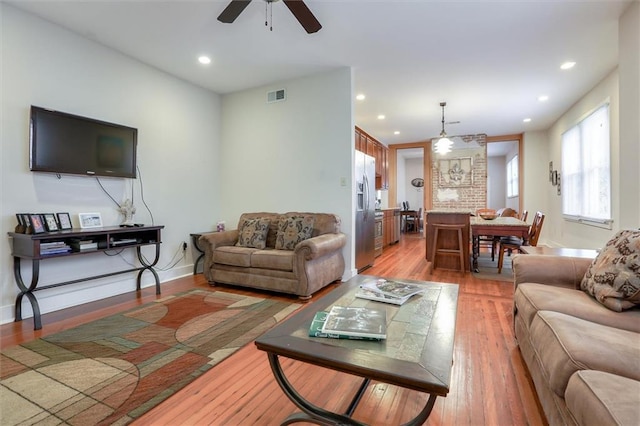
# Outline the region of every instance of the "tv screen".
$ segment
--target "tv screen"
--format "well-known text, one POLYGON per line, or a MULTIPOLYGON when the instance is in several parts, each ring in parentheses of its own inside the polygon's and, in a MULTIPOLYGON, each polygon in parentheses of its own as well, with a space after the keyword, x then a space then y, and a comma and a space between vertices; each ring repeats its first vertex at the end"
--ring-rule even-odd
POLYGON ((136 168, 137 129, 129 127, 38 107, 31 105, 30 130, 30 170, 35 171, 65 174, 136 178, 136 168))

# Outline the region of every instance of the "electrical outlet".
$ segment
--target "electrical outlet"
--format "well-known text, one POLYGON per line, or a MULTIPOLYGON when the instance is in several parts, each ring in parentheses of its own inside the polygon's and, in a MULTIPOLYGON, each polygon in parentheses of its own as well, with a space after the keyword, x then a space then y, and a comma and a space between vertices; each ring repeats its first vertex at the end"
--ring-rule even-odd
POLYGON ((184 251, 188 250, 187 249, 187 243, 185 242, 183 242, 182 249, 184 251))

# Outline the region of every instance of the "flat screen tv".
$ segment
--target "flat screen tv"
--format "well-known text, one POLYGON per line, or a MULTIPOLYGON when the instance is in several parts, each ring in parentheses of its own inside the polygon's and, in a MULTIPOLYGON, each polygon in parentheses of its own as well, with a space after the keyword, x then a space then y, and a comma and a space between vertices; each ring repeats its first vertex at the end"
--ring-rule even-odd
POLYGON ((137 129, 121 125, 106 122, 34 106, 31 106, 30 125, 30 171, 91 176, 102 176, 136 178, 137 129))

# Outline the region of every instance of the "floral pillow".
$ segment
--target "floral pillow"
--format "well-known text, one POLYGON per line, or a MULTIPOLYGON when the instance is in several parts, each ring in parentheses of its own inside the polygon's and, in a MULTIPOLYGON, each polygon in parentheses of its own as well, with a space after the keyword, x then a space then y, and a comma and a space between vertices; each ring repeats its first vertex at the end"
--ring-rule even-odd
POLYGON ((257 218, 253 219, 245 219, 239 230, 238 240, 236 246, 248 247, 260 249, 264 249, 266 246, 266 239, 269 228, 270 220, 262 218, 257 218))
POLYGON ((287 250, 293 250, 298 243, 311 237, 314 224, 314 216, 291 216, 293 217, 282 218, 279 223, 275 247, 276 249, 287 250))
POLYGON ((617 233, 605 246, 591 264, 581 282, 581 289, 594 297, 605 306, 614 311, 620 312, 640 304, 640 230, 624 230, 617 233))

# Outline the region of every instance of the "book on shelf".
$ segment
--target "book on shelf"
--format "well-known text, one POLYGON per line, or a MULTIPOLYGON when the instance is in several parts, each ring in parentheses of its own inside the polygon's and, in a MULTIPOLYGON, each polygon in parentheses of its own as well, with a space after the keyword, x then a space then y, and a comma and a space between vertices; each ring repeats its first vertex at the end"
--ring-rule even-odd
POLYGON ((310 326, 308 335, 311 337, 329 338, 340 339, 363 340, 369 340, 378 341, 382 339, 369 337, 353 336, 348 335, 333 333, 326 333, 321 330, 324 326, 328 313, 327 311, 318 311, 314 316, 310 326))
POLYGON ((399 305, 403 304, 413 296, 421 292, 425 289, 418 285, 391 280, 379 279, 380 280, 362 283, 356 293, 356 297, 371 300, 399 305))
POLYGON ((386 339, 386 309, 381 309, 364 307, 340 306, 333 306, 328 314, 324 324, 321 329, 322 333, 335 334, 356 337, 363 337, 379 339, 386 339))

